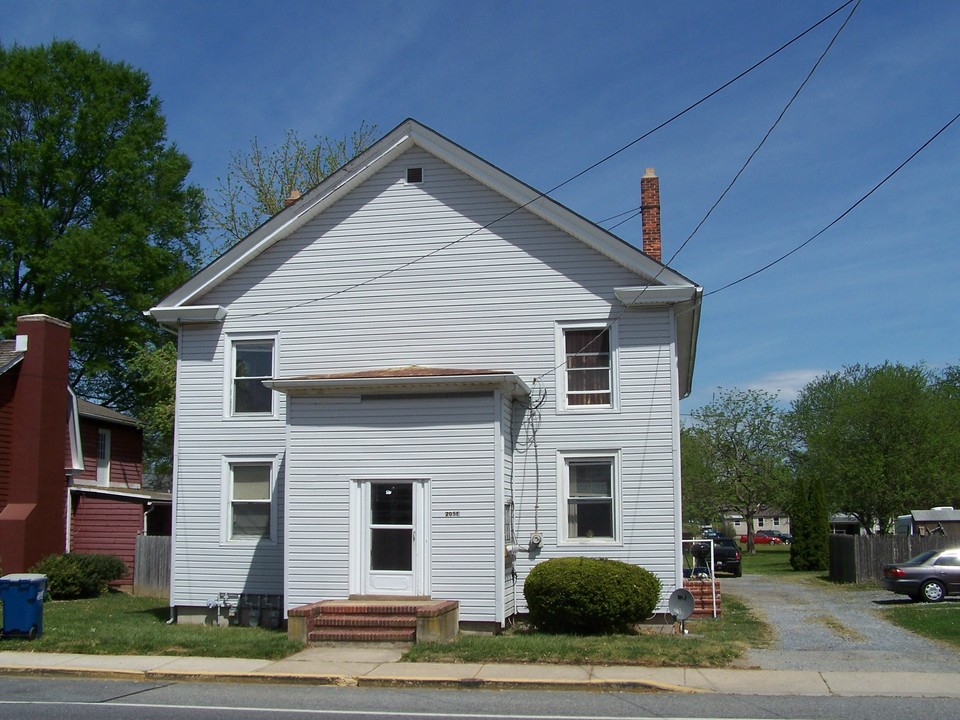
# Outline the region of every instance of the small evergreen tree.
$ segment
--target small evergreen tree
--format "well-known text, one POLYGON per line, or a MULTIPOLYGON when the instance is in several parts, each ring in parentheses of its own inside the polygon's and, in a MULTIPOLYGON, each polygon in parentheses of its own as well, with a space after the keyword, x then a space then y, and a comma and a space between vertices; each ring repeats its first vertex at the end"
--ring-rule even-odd
POLYGON ((808 530, 808 570, 827 570, 829 566, 829 516, 822 477, 816 473, 811 480, 809 502, 807 510, 808 530))
POLYGON ((791 531, 793 538, 790 550, 790 565, 795 570, 801 570, 806 569, 807 556, 809 544, 809 508, 808 493, 809 487, 802 477, 798 477, 795 483, 791 514, 791 531))
POLYGON ((791 517, 791 527, 793 538, 790 553, 790 562, 793 570, 827 570, 829 563, 829 517, 822 478, 818 475, 814 475, 808 482, 799 477, 796 484, 791 517))

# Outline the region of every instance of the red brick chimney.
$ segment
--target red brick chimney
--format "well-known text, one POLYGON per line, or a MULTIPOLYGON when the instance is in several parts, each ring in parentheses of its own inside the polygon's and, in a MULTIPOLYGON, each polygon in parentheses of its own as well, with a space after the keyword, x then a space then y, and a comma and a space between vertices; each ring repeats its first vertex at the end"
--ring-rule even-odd
POLYGON ((653 168, 647 168, 644 175, 641 179, 642 245, 642 249, 644 253, 658 262, 661 262, 661 238, 659 178, 655 174, 653 168))
POLYGON ((0 513, 0 565, 4 574, 25 572, 46 555, 65 551, 66 482, 64 456, 65 425, 67 416, 70 324, 45 315, 25 315, 17 319, 17 335, 26 337, 26 346, 22 361, 16 369, 16 386, 12 394, 13 415, 10 460, 10 484, 6 505, 0 513))

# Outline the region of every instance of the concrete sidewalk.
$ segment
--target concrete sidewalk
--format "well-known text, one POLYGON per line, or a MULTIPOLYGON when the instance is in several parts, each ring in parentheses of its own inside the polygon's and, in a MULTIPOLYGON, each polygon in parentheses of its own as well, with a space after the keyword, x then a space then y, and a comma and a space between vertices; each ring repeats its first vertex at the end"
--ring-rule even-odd
POLYGON ((332 684, 346 686, 479 688, 490 689, 543 688, 734 694, 742 695, 960 698, 960 673, 779 671, 743 669, 653 668, 640 667, 507 664, 401 663, 402 648, 346 647, 313 647, 280 661, 221 658, 147 656, 109 656, 15 652, 0 652, 0 674, 114 678, 144 681, 198 681, 332 684))

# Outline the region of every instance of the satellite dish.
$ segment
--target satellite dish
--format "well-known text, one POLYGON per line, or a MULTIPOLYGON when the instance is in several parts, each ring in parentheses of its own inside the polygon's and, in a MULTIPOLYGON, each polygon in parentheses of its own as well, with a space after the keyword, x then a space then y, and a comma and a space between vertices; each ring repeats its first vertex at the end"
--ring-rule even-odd
POLYGON ((671 595, 668 601, 668 608, 670 612, 677 620, 682 622, 691 616, 694 610, 694 597, 689 591, 683 588, 677 588, 671 595))

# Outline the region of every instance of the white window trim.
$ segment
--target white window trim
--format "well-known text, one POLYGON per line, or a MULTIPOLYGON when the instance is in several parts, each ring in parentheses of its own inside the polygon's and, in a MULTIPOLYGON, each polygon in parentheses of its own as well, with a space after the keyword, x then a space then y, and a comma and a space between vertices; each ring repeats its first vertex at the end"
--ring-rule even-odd
POLYGON ((233 413, 234 399, 235 346, 246 342, 269 341, 273 343, 273 351, 271 372, 273 377, 277 377, 279 364, 280 346, 279 333, 230 333, 226 335, 226 342, 224 350, 223 411, 223 418, 244 422, 278 418, 280 399, 276 391, 271 390, 272 401, 270 413, 233 413))
POLYGON ((557 376, 557 411, 564 413, 602 413, 619 412, 620 407, 618 322, 599 321, 557 321, 555 328, 555 365, 558 369, 557 376), (565 336, 566 330, 585 330, 594 328, 598 332, 606 328, 609 332, 610 356, 610 383, 611 405, 569 405, 567 401, 567 378, 565 336))
POLYGON ((278 536, 278 504, 276 494, 279 457, 275 455, 231 455, 222 457, 220 542, 224 545, 254 545, 262 543, 276 544, 278 536), (233 481, 232 468, 236 465, 270 465, 270 538, 243 537, 231 538, 232 528, 233 481))
POLYGON ((619 450, 578 450, 574 451, 557 451, 558 521, 558 546, 622 546, 622 508, 621 477, 622 473, 621 454, 619 450), (568 461, 585 459, 611 461, 613 474, 611 491, 613 507, 613 537, 588 538, 568 537, 567 509, 569 497, 569 488, 568 461))
POLYGON ((104 428, 98 428, 97 449, 96 480, 97 484, 101 486, 109 486, 111 475, 111 463, 112 445, 111 430, 104 428), (101 439, 102 437, 105 453, 105 463, 101 465, 100 455, 101 439))

